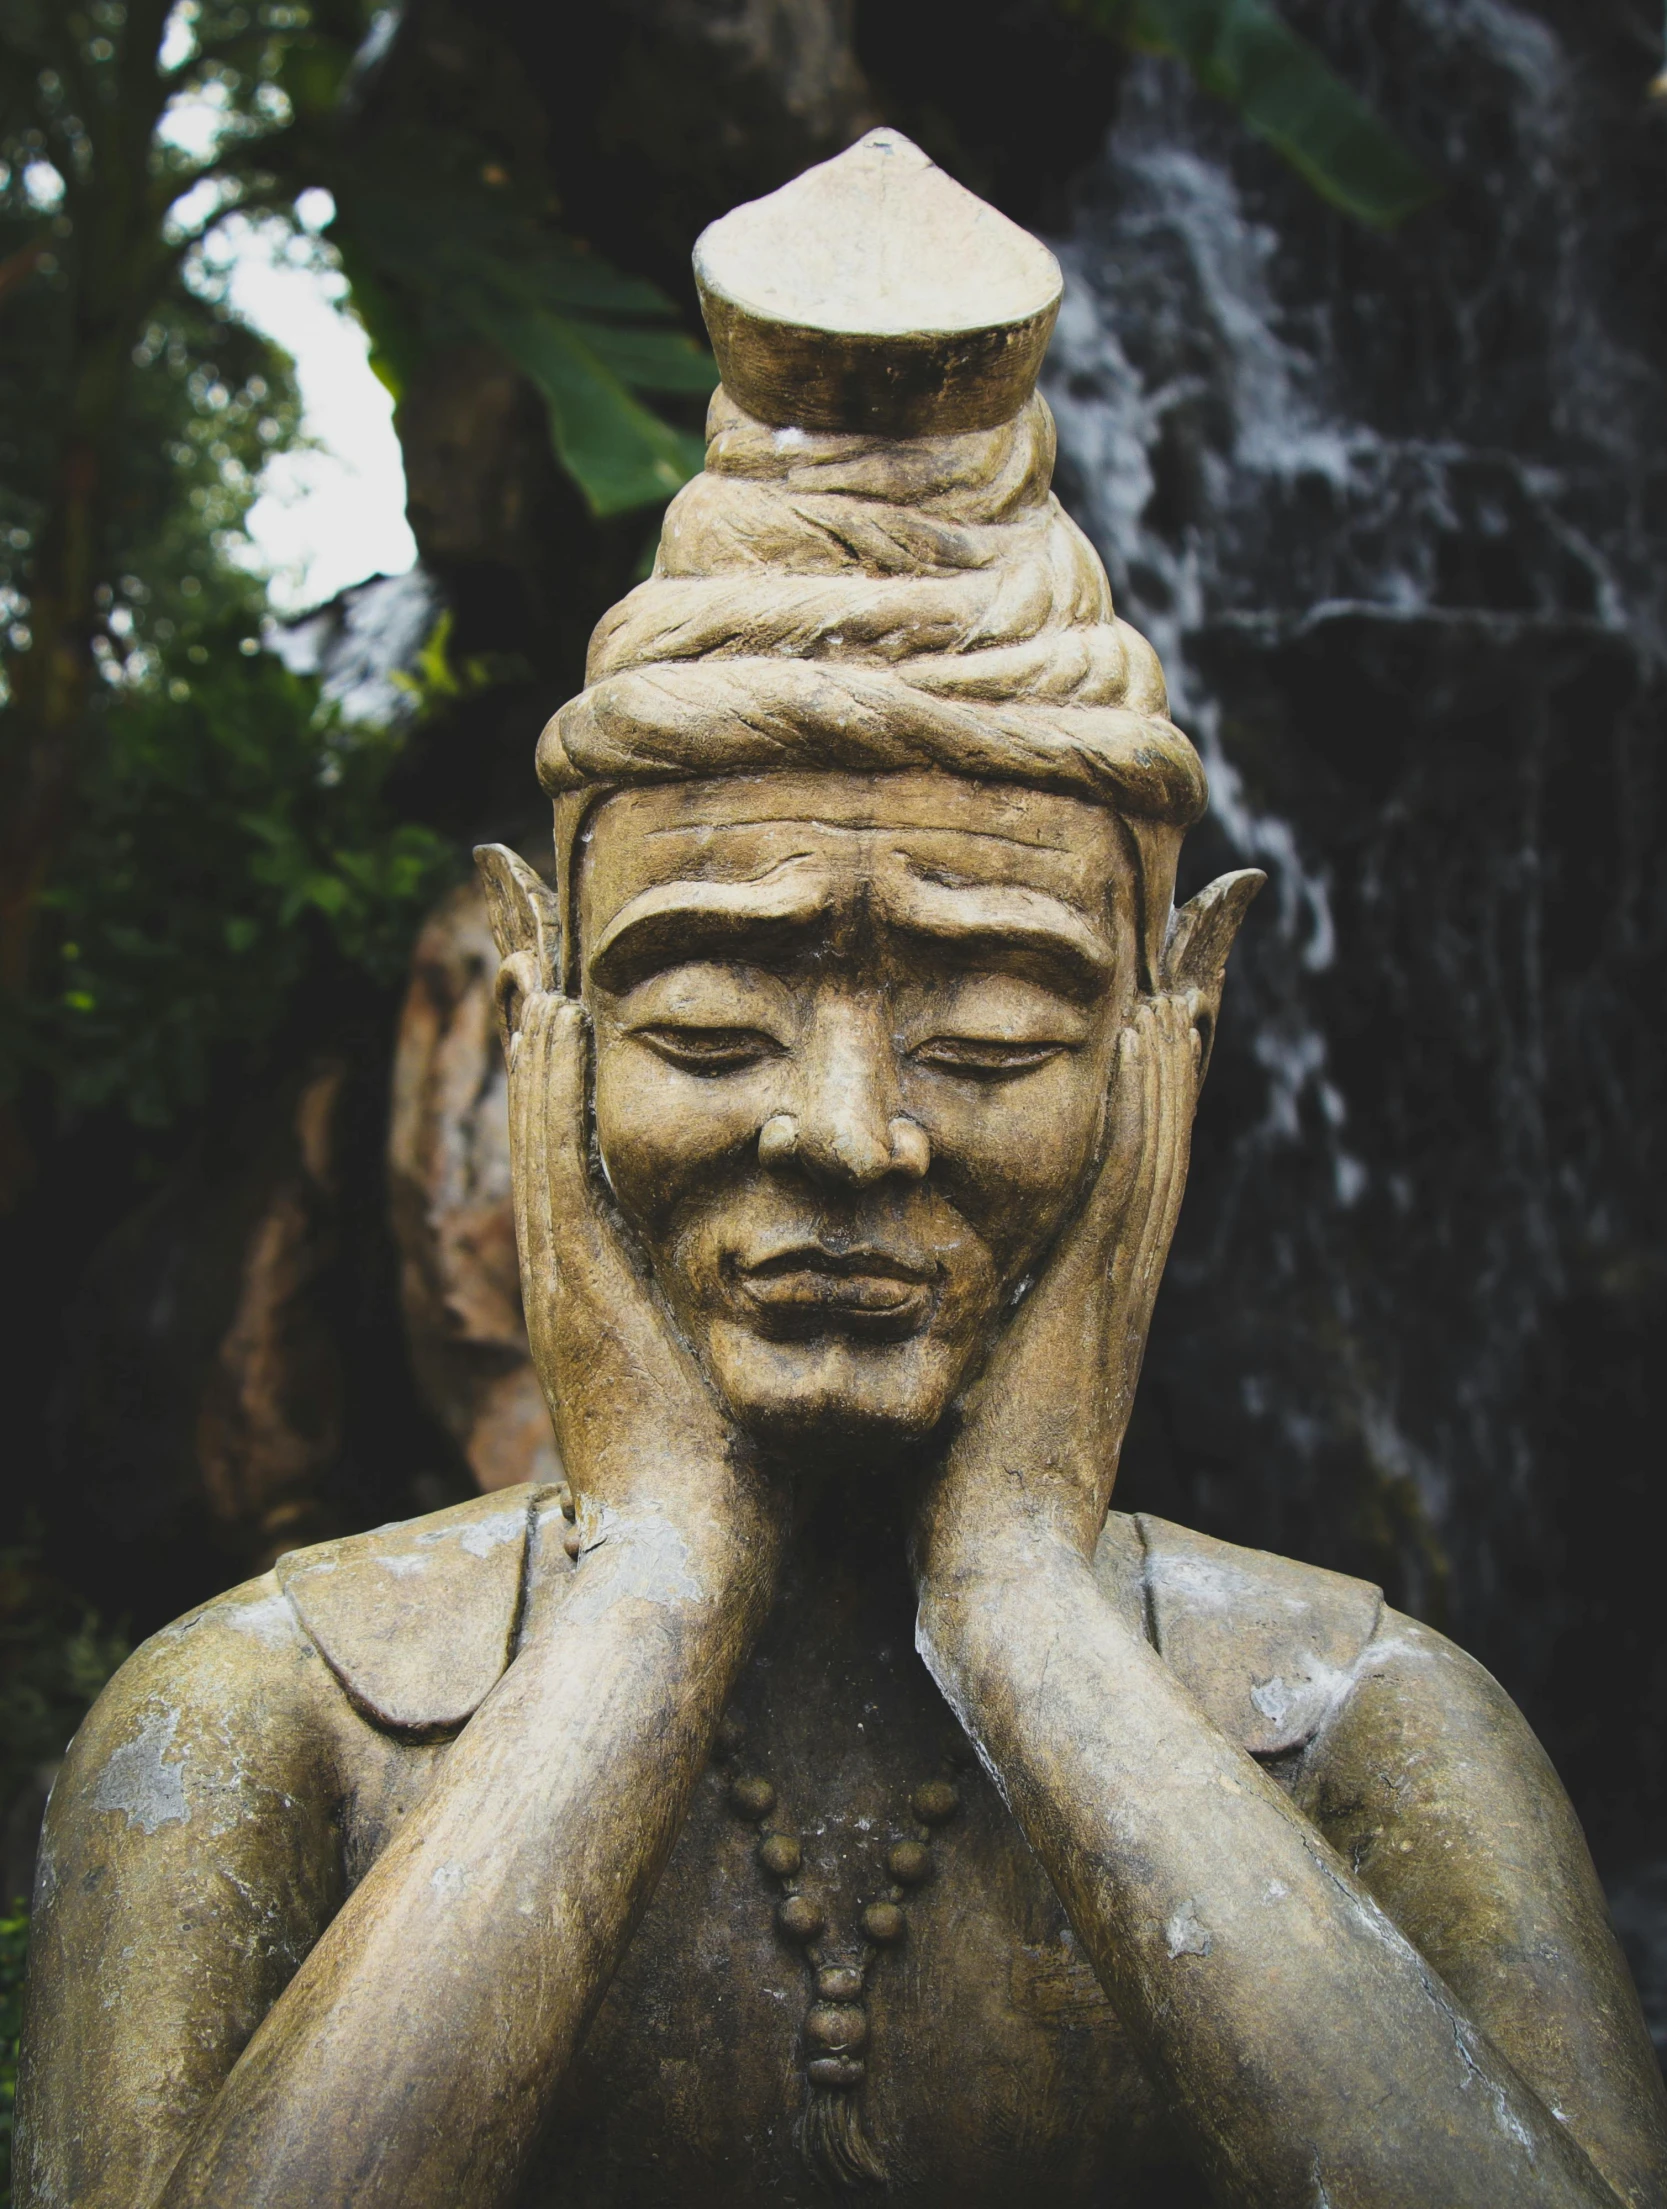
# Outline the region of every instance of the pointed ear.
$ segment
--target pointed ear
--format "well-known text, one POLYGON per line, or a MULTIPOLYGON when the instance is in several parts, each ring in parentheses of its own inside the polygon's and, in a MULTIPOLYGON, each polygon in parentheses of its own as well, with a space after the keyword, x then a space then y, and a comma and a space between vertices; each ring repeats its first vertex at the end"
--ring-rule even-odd
POLYGON ((1262 871, 1250 868, 1219 877, 1172 916, 1162 958, 1162 987, 1170 994, 1194 998, 1194 1024, 1201 1046, 1198 1080, 1200 1088, 1208 1067, 1229 953, 1247 908, 1268 879, 1262 871))
POLYGON ((493 992, 503 1041, 512 1061, 521 1005, 529 995, 560 992, 561 983, 559 919, 555 896, 535 871, 515 853, 502 845, 481 845, 473 853, 484 894, 488 922, 502 962, 493 992))
POLYGON ((503 845, 488 844, 475 847, 473 855, 485 897, 489 925, 501 958, 506 960, 522 952, 532 953, 544 989, 556 989, 559 970, 559 922, 554 894, 540 876, 518 855, 503 845))

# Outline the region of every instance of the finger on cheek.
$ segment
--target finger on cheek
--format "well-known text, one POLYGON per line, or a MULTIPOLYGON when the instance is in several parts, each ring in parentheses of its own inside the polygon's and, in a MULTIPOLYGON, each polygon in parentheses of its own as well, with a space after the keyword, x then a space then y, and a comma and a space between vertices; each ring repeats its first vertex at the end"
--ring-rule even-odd
POLYGON ((552 1172, 566 1179, 585 1170, 588 1159, 587 1089, 589 1060, 589 1025, 582 1008, 570 1000, 550 999, 548 1024, 549 1038, 544 1104, 546 1139, 551 1151, 552 1172))

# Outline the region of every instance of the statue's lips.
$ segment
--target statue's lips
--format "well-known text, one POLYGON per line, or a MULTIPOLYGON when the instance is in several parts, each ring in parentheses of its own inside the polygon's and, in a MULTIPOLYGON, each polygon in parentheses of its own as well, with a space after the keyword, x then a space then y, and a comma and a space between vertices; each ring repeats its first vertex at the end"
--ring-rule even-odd
POLYGON ((875 1247, 857 1247, 833 1251, 814 1243, 781 1250, 762 1260, 735 1265, 735 1276, 744 1294, 761 1312, 781 1321, 842 1321, 880 1323, 888 1330, 911 1327, 927 1317, 939 1271, 932 1263, 875 1247))

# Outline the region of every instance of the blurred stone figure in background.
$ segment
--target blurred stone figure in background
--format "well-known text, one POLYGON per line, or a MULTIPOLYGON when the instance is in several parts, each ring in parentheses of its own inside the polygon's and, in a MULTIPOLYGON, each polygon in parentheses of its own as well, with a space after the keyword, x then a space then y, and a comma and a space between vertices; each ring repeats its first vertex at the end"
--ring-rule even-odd
POLYGON ((429 919, 416 945, 394 1063, 389 1152, 391 1219, 400 1255, 400 1293, 415 1378, 428 1406, 456 1442, 478 1487, 487 1490, 560 1477, 549 1416, 531 1360, 522 1313, 511 1190, 506 1076, 492 998, 498 960, 479 887, 472 883, 455 890, 429 919))
MULTIPOLYGON (((1054 258, 885 131, 707 233, 696 261, 721 370, 703 473, 669 508, 654 573, 598 626, 583 691, 545 730, 538 771, 556 807, 554 883, 500 846, 481 852, 503 1032, 523 1310, 569 1484, 531 1485, 307 1551, 163 1631, 125 1666, 79 1734, 46 1822, 23 2081, 22 2201, 94 2209, 305 2202, 313 2209, 805 2202, 826 2186, 936 2204, 1099 2203, 1408 2209, 1646 2209, 1667 2185, 1667 2104, 1578 1823, 1534 1735, 1485 1671, 1360 1581, 1109 1508, 1237 928, 1262 877, 1234 871, 1175 909, 1176 861, 1206 791, 1150 644, 1115 616, 1100 560, 1051 495, 1053 420, 1033 389, 1061 295, 1054 258)), ((395 1153, 408 1175, 407 1306, 420 1326, 502 1351, 511 1330, 479 982, 488 958, 464 899, 438 916, 409 1010, 395 1153)), ((458 1383, 450 1413, 478 1471, 495 1478, 491 1391, 458 1383)))

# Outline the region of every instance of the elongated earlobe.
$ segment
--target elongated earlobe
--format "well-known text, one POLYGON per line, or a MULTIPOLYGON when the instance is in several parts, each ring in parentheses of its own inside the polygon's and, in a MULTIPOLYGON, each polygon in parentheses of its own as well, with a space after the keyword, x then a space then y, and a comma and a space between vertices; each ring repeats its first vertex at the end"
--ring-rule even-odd
POLYGON ((553 892, 529 865, 506 846, 492 844, 476 847, 473 854, 485 897, 489 925, 502 961, 493 994, 506 1053, 519 1029, 521 1006, 529 995, 558 991, 560 970, 558 909, 553 892))
POLYGON ((1166 993, 1193 998, 1193 1023, 1200 1045, 1198 1083, 1201 1088, 1209 1064, 1229 953, 1247 909, 1268 878, 1261 870, 1247 869, 1219 877, 1172 915, 1164 947, 1161 982, 1166 993))

